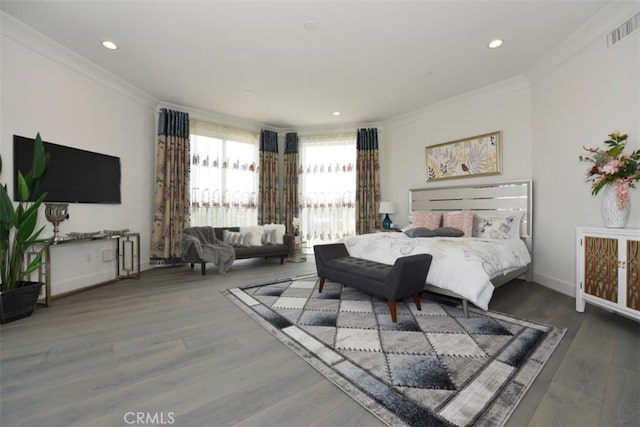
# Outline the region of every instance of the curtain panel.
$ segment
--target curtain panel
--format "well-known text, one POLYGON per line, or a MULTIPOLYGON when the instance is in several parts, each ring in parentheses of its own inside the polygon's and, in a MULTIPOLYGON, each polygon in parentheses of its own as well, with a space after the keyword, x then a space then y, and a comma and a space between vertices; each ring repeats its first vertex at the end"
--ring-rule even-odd
POLYGON ((150 254, 152 264, 169 264, 182 263, 181 243, 182 231, 189 226, 190 218, 189 177, 190 151, 189 128, 189 117, 187 113, 165 109, 161 109, 159 116, 157 149, 156 156, 156 175, 154 189, 154 208, 152 222, 151 249, 150 254))
POLYGON ((191 226, 248 226, 257 224, 258 154, 259 133, 214 124, 193 119, 191 123, 191 165, 190 180, 191 202, 191 226))
POLYGON ((357 234, 364 234, 373 232, 377 225, 378 211, 380 196, 379 157, 377 128, 370 128, 368 129, 358 129, 357 136, 356 187, 357 194, 356 201, 356 230, 357 234))
POLYGON ((299 172, 301 234, 311 247, 316 244, 330 243, 344 237, 355 235, 355 230, 356 134, 352 133, 300 137, 299 141, 300 161, 299 172))
POLYGON ((280 215, 278 199, 278 139, 277 132, 262 129, 260 136, 259 180, 258 207, 258 224, 260 225, 280 222, 280 215))
POLYGON ((287 133, 285 137, 284 171, 283 186, 283 218, 288 234, 295 234, 301 230, 295 230, 292 223, 294 217, 299 218, 299 178, 298 173, 299 161, 298 138, 297 133, 287 133))

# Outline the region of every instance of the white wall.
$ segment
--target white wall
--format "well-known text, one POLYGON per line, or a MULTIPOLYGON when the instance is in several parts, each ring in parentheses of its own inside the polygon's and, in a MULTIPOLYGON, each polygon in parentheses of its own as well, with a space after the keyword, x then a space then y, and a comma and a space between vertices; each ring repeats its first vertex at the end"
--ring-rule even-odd
MULTIPOLYGON (((122 203, 115 205, 91 204, 69 204, 70 218, 60 225, 61 234, 72 231, 81 232, 127 228, 141 233, 141 260, 144 268, 148 268, 152 207, 152 195, 155 155, 155 106, 157 102, 102 71, 92 64, 40 35, 7 15, 2 14, 1 59, 2 63, 1 90, 2 98, 0 144, 3 160, 2 182, 12 188, 13 134, 34 138, 38 131, 45 141, 120 157, 122 178, 121 185, 122 203)), ((114 262, 103 262, 103 251, 112 252, 114 247, 111 241, 56 246, 52 250, 52 291, 54 295, 114 278, 114 262)), ((41 213, 41 223, 47 227, 45 235, 52 236, 52 227, 41 213)))
MULTIPOLYGON (((605 34, 628 19, 640 10, 637 2, 634 9, 624 5, 613 5, 598 16, 557 50, 569 59, 559 60, 552 56, 543 67, 532 71, 532 108, 533 172, 536 193, 534 214, 535 218, 534 281, 572 295, 575 291, 575 233, 578 226, 603 227, 600 211, 600 196, 592 197, 590 185, 583 180, 588 165, 577 162, 577 157, 584 153, 583 146, 604 146, 603 142, 612 131, 618 130, 629 135, 627 152, 640 148, 640 30, 610 48, 606 47, 605 34), (572 52, 570 43, 580 45, 577 52, 572 52)), ((628 227, 640 227, 640 189, 631 190, 631 212, 628 227)))
POLYGON ((531 153, 530 93, 528 83, 521 78, 516 78, 432 106, 427 109, 382 123, 380 161, 382 199, 393 201, 397 212, 390 217, 397 224, 404 225, 408 224, 409 189, 491 182, 530 179, 532 174, 531 153), (486 133, 502 130, 502 145, 503 161, 502 174, 478 178, 463 178, 426 183, 425 147, 444 142, 486 133))

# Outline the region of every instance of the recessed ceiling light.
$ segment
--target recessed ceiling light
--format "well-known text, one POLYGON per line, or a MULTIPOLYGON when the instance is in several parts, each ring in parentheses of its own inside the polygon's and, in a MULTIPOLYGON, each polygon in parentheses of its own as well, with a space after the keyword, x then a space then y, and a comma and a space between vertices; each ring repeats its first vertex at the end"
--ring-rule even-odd
POLYGON ((503 44, 503 41, 499 39, 497 39, 492 41, 488 44, 489 49, 490 48, 493 49, 499 47, 503 44))
POLYGON ((245 91, 244 89, 244 94, 247 95, 253 94, 252 93, 252 91, 248 89, 246 89, 245 91))
POLYGON ((339 116, 342 114, 338 111, 335 111, 331 114, 334 116, 339 116))
POLYGON ((111 50, 115 50, 119 48, 118 47, 114 42, 107 40, 106 40, 102 42, 102 45, 106 48, 111 50))
POLYGON ((305 22, 304 27, 307 31, 315 31, 317 28, 317 24, 315 21, 311 20, 305 22))

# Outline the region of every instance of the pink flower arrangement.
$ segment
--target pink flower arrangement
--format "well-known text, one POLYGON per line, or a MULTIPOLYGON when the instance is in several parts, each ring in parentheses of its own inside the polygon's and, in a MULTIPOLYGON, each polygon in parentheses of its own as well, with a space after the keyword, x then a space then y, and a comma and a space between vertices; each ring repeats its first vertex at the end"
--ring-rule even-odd
POLYGON ((586 178, 587 182, 592 182, 592 194, 595 195, 607 184, 615 183, 616 187, 616 198, 618 207, 622 208, 626 207, 629 199, 629 188, 635 188, 635 182, 640 180, 640 149, 628 154, 623 153, 626 143, 627 135, 619 132, 614 132, 609 135, 609 139, 603 142, 607 145, 606 149, 602 149, 595 147, 587 148, 583 148, 591 154, 588 156, 579 156, 579 160, 585 162, 593 164, 586 170, 586 178))

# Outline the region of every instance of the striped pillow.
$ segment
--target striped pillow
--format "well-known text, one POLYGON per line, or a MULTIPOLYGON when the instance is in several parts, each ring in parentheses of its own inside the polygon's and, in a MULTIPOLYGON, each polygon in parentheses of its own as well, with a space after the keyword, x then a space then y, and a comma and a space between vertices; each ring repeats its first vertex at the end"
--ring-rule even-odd
POLYGON ((443 227, 449 227, 456 228, 463 231, 464 233, 463 237, 472 237, 473 233, 474 213, 467 211, 455 211, 453 212, 445 212, 443 215, 443 227))

